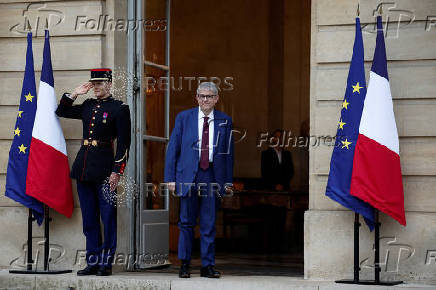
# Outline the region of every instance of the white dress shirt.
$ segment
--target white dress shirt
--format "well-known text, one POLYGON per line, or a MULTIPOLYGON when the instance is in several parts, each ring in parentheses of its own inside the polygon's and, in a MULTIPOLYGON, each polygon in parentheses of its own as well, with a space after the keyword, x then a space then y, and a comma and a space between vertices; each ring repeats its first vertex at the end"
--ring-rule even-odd
MULTIPOLYGON (((213 147, 214 126, 214 121, 213 123, 214 117, 214 109, 212 109, 208 116, 209 117, 208 121, 209 125, 209 162, 213 162, 213 151, 214 145, 213 147)), ((199 161, 201 158, 201 149, 203 130, 203 126, 205 114, 201 111, 200 106, 198 110, 199 111, 198 116, 198 136, 199 141, 198 145, 199 151, 199 161)))
POLYGON ((282 162, 282 151, 275 148, 274 149, 275 153, 276 152, 278 159, 280 165, 282 162))

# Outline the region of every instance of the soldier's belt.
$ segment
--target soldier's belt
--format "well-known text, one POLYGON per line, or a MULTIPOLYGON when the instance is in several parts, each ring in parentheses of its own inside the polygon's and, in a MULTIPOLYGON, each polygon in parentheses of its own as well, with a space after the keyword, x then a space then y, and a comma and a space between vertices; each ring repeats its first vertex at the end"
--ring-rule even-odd
POLYGON ((112 146, 112 142, 108 142, 97 140, 93 140, 83 139, 82 142, 83 140, 82 144, 85 146, 103 147, 110 147, 112 146))

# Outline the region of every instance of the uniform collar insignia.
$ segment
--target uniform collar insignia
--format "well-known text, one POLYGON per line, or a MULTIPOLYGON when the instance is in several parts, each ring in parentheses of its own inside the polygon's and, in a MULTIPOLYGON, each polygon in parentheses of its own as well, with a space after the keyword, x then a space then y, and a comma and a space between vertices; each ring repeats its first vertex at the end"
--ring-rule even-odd
POLYGON ((106 101, 113 99, 113 97, 114 96, 110 95, 108 97, 101 99, 97 98, 98 103, 99 102, 106 101))

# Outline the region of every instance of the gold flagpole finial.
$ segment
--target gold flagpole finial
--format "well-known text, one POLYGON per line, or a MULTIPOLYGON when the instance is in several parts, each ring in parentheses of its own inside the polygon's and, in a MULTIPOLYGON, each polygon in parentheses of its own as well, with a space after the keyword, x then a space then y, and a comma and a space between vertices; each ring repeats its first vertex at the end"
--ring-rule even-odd
POLYGON ((383 13, 383 9, 382 8, 383 4, 382 0, 381 0, 379 6, 379 15, 381 16, 383 13))

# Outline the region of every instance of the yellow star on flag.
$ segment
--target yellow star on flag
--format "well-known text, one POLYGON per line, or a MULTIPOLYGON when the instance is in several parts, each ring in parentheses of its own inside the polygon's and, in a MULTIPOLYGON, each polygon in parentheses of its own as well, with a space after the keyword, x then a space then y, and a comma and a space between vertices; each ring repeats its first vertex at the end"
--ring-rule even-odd
POLYGON ((341 119, 339 123, 339 129, 343 129, 343 127, 346 123, 341 121, 343 120, 341 119))
POLYGON ((342 107, 346 109, 348 109, 348 106, 349 104, 345 98, 343 104, 342 102, 342 107))
POLYGON ((20 136, 20 132, 21 132, 19 128, 17 127, 14 131, 14 137, 16 135, 20 136))
POLYGON ((20 117, 21 119, 23 111, 18 111, 18 117, 20 117))
POLYGON ((22 144, 18 147, 20 151, 19 150, 19 154, 21 152, 26 153, 26 151, 24 151, 28 148, 26 147, 22 144))
POLYGON ((31 101, 31 103, 34 96, 32 96, 29 92, 26 96, 25 94, 26 102, 29 101, 31 101))
POLYGON ((360 87, 360 85, 358 81, 357 84, 355 86, 351 86, 353 87, 353 93, 356 92, 358 92, 360 95, 360 89, 364 87, 360 87))
POLYGON ((349 145, 353 142, 349 142, 346 138, 345 141, 341 141, 342 145, 343 144, 342 148, 343 148, 347 147, 345 148, 349 149, 349 145))

